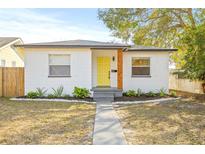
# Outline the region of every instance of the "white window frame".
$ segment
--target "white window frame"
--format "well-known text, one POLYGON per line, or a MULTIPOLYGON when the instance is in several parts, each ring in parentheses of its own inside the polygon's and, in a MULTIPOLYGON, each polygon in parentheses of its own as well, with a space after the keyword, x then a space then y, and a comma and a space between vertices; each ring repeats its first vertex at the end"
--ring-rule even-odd
POLYGON ((149 57, 132 57, 131 60, 131 76, 134 77, 151 77, 151 58, 149 57), (133 74, 132 69, 133 67, 137 68, 142 67, 149 67, 149 74, 145 75, 135 75, 133 74), (133 59, 140 59, 138 60, 144 59, 149 60, 149 65, 134 66, 133 66, 132 62, 133 64, 133 59))
POLYGON ((0 66, 2 67, 6 67, 6 60, 5 59, 1 59, 1 65, 0 66), (4 66, 3 64, 4 62, 4 66))
POLYGON ((48 54, 48 77, 71 77, 71 55, 69 54, 48 54), (52 66, 52 65, 51 63, 50 65, 50 56, 54 56, 52 55, 56 56, 54 55, 59 56, 57 55, 64 56, 69 56, 70 58, 70 64, 69 65, 65 65, 57 64, 53 65, 53 66, 70 66, 70 74, 68 75, 51 75, 50 72, 50 66, 52 66))

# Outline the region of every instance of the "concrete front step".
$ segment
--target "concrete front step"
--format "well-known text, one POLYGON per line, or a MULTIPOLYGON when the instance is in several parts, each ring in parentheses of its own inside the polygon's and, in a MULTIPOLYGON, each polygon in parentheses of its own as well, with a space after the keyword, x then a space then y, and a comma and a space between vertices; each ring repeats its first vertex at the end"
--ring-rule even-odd
POLYGON ((122 95, 122 90, 115 88, 102 88, 94 87, 96 88, 92 88, 93 94, 93 99, 98 102, 105 101, 111 102, 114 101, 114 97, 121 97, 122 95))
POLYGON ((114 101, 114 94, 111 92, 94 92, 93 95, 93 99, 98 102, 105 101, 114 101))
POLYGON ((114 97, 114 93, 112 92, 94 92, 93 95, 93 97, 114 97))

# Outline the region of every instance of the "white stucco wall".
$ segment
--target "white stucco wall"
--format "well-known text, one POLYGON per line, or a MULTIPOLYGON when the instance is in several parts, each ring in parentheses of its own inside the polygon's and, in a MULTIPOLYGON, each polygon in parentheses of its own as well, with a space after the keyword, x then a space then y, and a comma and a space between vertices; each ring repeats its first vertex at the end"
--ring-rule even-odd
MULTIPOLYGON (((117 50, 92 50, 92 75, 93 73, 92 78, 92 83, 93 87, 96 87, 97 85, 97 57, 101 57, 105 56, 106 57, 110 57, 111 62, 110 67, 111 70, 109 71, 113 70, 117 70, 117 50), (114 55, 115 59, 113 62, 112 58, 114 55)), ((117 87, 117 72, 110 72, 110 86, 113 87, 117 87)))
MULTIPOLYGON (((97 50, 92 50, 92 51, 88 48, 83 49, 25 49, 25 91, 26 93, 39 87, 41 88, 44 87, 48 89, 48 93, 52 93, 52 88, 56 88, 62 85, 64 86, 64 93, 72 95, 73 90, 74 86, 83 87, 90 89, 93 87, 97 86, 97 56, 109 56, 111 59, 111 69, 117 69, 117 50, 103 50, 105 51, 97 50), (71 54, 71 77, 48 77, 49 68, 48 67, 48 54, 71 54), (115 61, 112 60, 113 55, 115 57, 115 61)), ((126 91, 131 89, 136 90, 139 88, 145 92, 152 91, 156 91, 162 88, 168 89, 169 73, 168 67, 169 63, 169 52, 141 52, 123 52, 123 90, 126 91), (131 73, 132 65, 132 57, 150 57, 150 65, 151 77, 132 77, 131 73)), ((111 87, 117 87, 117 73, 111 72, 111 87)))
POLYGON ((25 49, 25 91, 26 93, 39 87, 41 88, 44 87, 48 89, 48 93, 52 93, 52 88, 56 88, 62 85, 64 88, 64 93, 72 95, 73 88, 76 86, 91 89, 92 85, 91 77, 92 71, 91 60, 92 56, 91 51, 92 50, 84 48, 86 49, 34 49, 25 49), (71 58, 71 77, 48 77, 49 68, 48 63, 48 55, 50 54, 70 54, 71 58))
POLYGON ((144 92, 153 91, 157 91, 162 88, 167 89, 168 89, 169 77, 169 71, 168 67, 169 63, 169 52, 164 52, 156 51, 157 52, 150 51, 152 52, 144 51, 138 51, 134 52, 124 52, 123 55, 123 91, 132 90, 136 90, 139 88, 144 92), (151 77, 132 77, 131 68, 132 70, 132 57, 150 57, 150 71, 151 77))

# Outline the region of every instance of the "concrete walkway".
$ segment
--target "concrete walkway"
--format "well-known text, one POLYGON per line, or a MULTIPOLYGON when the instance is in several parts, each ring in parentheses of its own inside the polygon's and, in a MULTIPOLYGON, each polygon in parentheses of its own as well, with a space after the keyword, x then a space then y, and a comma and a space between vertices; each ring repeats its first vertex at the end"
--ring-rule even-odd
POLYGON ((93 140, 93 144, 96 145, 121 145, 126 144, 126 142, 118 117, 113 109, 112 104, 111 102, 97 102, 97 106, 96 113, 94 129, 93 140))

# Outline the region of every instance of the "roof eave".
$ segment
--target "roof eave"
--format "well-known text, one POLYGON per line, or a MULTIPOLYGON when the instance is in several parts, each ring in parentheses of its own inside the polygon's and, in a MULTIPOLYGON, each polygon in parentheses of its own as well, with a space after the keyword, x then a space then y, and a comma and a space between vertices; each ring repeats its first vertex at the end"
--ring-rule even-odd
POLYGON ((178 51, 178 49, 127 49, 126 52, 133 51, 133 52, 136 51, 178 51))
POLYGON ((83 48, 85 47, 95 49, 108 49, 113 48, 111 49, 126 48, 131 46, 102 46, 86 45, 15 45, 15 47, 19 47, 30 48, 83 48))

